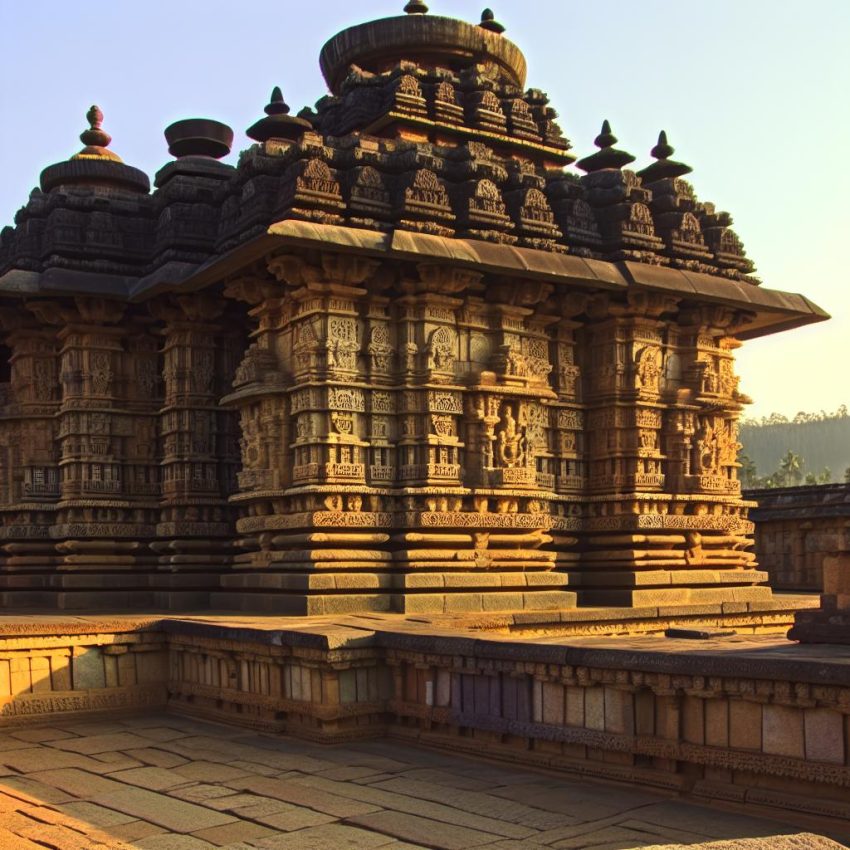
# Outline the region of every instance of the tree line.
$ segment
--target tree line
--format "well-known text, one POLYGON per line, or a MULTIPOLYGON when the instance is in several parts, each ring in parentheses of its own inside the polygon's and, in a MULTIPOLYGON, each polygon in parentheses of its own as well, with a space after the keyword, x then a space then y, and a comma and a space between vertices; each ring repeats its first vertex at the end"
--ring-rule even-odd
POLYGON ((850 484, 850 412, 845 404, 833 411, 798 412, 792 419, 776 412, 759 419, 746 419, 741 422, 740 437, 742 452, 739 456, 740 467, 739 476, 744 488, 769 488, 832 483, 833 477, 832 470, 844 470, 843 474, 838 472, 835 480, 843 479, 850 484))
POLYGON ((801 424, 850 418, 850 412, 847 405, 842 404, 832 413, 822 410, 818 412, 811 412, 799 411, 794 417, 790 419, 782 414, 775 412, 760 418, 746 418, 741 420, 741 427, 755 428, 789 424, 801 424))
MULTIPOLYGON (((824 467, 820 472, 805 471, 805 460, 789 449, 782 457, 778 466, 774 471, 764 476, 759 475, 757 467, 753 460, 745 453, 741 453, 738 458, 740 465, 739 476, 743 489, 767 489, 807 485, 832 484, 832 472, 828 467, 824 467)), ((844 481, 850 483, 850 466, 844 472, 844 481)))

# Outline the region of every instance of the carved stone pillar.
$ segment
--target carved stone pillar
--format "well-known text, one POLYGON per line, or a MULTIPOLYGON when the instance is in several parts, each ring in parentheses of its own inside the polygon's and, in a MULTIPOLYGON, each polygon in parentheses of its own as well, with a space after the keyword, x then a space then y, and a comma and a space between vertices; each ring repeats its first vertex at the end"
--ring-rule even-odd
POLYGON ((486 300, 479 298, 478 274, 425 264, 418 267, 420 279, 398 303, 407 326, 407 338, 418 343, 421 371, 406 370, 399 453, 427 445, 437 460, 452 460, 455 446, 460 449, 460 470, 439 470, 445 478, 404 478, 403 506, 396 561, 404 571, 404 592, 397 604, 401 610, 443 612, 571 607, 575 596, 563 590, 567 576, 553 571, 556 556, 549 531, 561 523, 561 517, 554 516, 554 477, 547 465, 552 458, 548 403, 556 397, 548 382, 552 367, 547 329, 552 319, 534 311, 547 293, 535 284, 504 281, 488 290, 486 300), (461 486, 454 486, 454 475, 459 473, 461 486))
POLYGON ((0 577, 4 601, 9 604, 36 605, 48 601, 44 595, 50 579, 41 571, 56 562, 55 550, 49 538, 49 526, 53 523, 59 492, 59 478, 55 416, 58 405, 56 341, 54 329, 31 326, 22 310, 0 311, 0 328, 4 329, 1 367, 6 380, 0 381, 0 568, 3 572, 40 571, 28 579, 26 590, 14 579, 0 577))
POLYGON ((581 352, 575 335, 582 325, 573 319, 586 308, 587 297, 573 294, 560 294, 555 302, 561 317, 551 328, 553 358, 552 385, 558 398, 549 404, 551 461, 555 484, 554 488, 558 495, 556 504, 560 527, 552 529, 553 547, 557 550, 556 563, 561 570, 569 571, 578 560, 576 532, 580 529, 585 509, 585 492, 587 485, 587 470, 585 425, 586 417, 583 401, 580 360, 581 352))
POLYGON ((50 531, 58 557, 52 560, 58 571, 48 583, 62 607, 82 607, 107 604, 153 604, 146 577, 140 577, 145 567, 154 564, 148 544, 153 534, 158 499, 146 488, 157 479, 155 412, 159 403, 146 381, 155 372, 156 340, 150 336, 148 324, 127 313, 125 306, 99 297, 78 297, 73 302, 37 301, 27 305, 43 325, 55 326, 59 350, 58 385, 61 389, 61 402, 56 411, 59 482, 59 495, 50 531))
MULTIPOLYGON (((186 295, 152 303, 150 309, 154 316, 164 322, 162 352, 163 404, 159 412, 159 427, 162 451, 160 516, 154 550, 158 553, 160 569, 198 573, 192 583, 197 595, 218 584, 218 570, 230 561, 233 526, 227 501, 232 475, 229 444, 235 442, 234 425, 227 426, 236 414, 218 408, 218 399, 231 384, 234 367, 228 354, 230 335, 226 333, 225 301, 210 295, 186 295)), ((172 592, 171 603, 193 601, 192 593, 187 586, 179 594, 172 592)))
POLYGON ((458 420, 462 410, 460 387, 456 379, 459 358, 459 341, 456 312, 462 305, 462 300, 446 294, 426 291, 427 281, 437 279, 439 272, 431 266, 425 266, 425 280, 405 282, 402 287, 405 294, 395 302, 404 333, 408 362, 405 369, 404 388, 400 398, 401 430, 398 441, 398 480, 405 487, 459 488, 461 482, 460 453, 463 445, 459 435, 458 420), (438 387, 445 392, 428 389, 438 387))
MULTIPOLYGON (((292 256, 281 256, 269 264, 280 285, 270 280, 233 285, 227 292, 256 304, 250 312, 259 324, 253 342, 237 372, 233 391, 223 402, 238 408, 241 416, 243 469, 239 476, 239 494, 232 499, 242 514, 237 524, 243 552, 233 560, 238 573, 224 578, 224 587, 239 590, 255 606, 290 613, 327 613, 349 610, 389 610, 392 578, 384 573, 392 555, 377 547, 389 540, 386 481, 366 481, 373 458, 368 430, 378 428, 385 444, 392 432, 386 417, 393 405, 387 390, 370 389, 370 372, 386 366, 386 350, 373 346, 369 355, 367 338, 385 347, 381 333, 370 334, 381 323, 382 305, 369 305, 363 282, 377 270, 376 262, 354 258, 324 256, 319 267, 292 256)), ((224 594, 223 603, 236 600, 224 594)))

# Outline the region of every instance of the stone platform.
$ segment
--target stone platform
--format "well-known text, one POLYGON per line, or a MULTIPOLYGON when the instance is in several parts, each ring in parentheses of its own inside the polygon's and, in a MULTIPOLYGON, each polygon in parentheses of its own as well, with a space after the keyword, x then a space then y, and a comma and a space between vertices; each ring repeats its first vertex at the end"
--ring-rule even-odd
MULTIPOLYGON (((584 637, 568 631, 579 627, 571 611, 535 625, 518 614, 478 619, 365 615, 334 618, 287 618, 221 614, 167 615, 22 615, 0 617, 0 727, 8 734, 39 735, 35 728, 93 722, 118 723, 122 715, 168 711, 180 725, 189 717, 337 746, 377 738, 391 738, 401 751, 412 744, 510 763, 521 771, 541 769, 610 782, 782 819, 821 833, 850 834, 850 659, 844 647, 796 645, 780 635, 741 633, 695 640, 651 634, 616 637, 632 626, 623 612, 584 624, 584 637)), ((713 631, 694 616, 680 624, 686 632, 713 631)), ((503 850, 537 845, 497 845, 503 850)))
POLYGON ((804 834, 793 824, 690 804, 658 793, 569 780, 530 770, 507 767, 387 742, 368 742, 328 747, 170 715, 153 715, 95 723, 58 718, 48 726, 9 730, 0 735, 0 841, 4 850, 41 850, 45 847, 126 850, 252 850, 463 850, 575 850, 590 847, 610 850, 674 844, 692 847, 714 839, 726 840, 722 847, 826 850, 840 847, 826 837, 804 834))

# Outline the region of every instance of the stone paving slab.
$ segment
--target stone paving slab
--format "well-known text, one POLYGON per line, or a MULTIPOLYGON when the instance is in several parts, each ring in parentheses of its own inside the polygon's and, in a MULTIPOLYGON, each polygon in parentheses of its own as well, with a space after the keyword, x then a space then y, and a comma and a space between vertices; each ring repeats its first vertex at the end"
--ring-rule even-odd
MULTIPOLYGON (((835 847, 834 842, 819 836, 811 834, 800 834, 795 836, 748 839, 731 841, 711 842, 700 845, 700 850, 830 850, 835 847)), ((647 846, 646 850, 694 850, 693 845, 675 844, 647 846)))
POLYGON ((148 715, 99 723, 74 723, 0 732, 0 850, 240 850, 570 850, 629 850, 640 847, 734 850, 816 850, 839 847, 825 837, 808 835, 793 825, 748 814, 710 808, 659 794, 483 762, 385 740, 330 747, 167 715, 148 715))

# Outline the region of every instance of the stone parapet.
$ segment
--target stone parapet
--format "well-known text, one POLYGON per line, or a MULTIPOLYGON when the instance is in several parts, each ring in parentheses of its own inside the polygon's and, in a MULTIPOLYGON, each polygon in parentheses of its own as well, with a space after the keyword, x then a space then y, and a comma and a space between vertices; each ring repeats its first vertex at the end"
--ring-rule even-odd
POLYGON ((162 706, 167 698, 168 710, 329 742, 380 735, 609 780, 644 784, 700 799, 758 806, 813 818, 826 829, 850 820, 848 742, 850 735, 850 683, 844 651, 822 648, 815 657, 808 649, 771 638, 729 637, 697 642, 663 638, 615 639, 563 638, 534 643, 514 637, 458 630, 452 624, 387 617, 295 620, 283 631, 264 618, 197 616, 132 623, 80 618, 67 622, 30 617, 7 624, 0 644, 1 725, 46 721, 70 713, 162 706))

